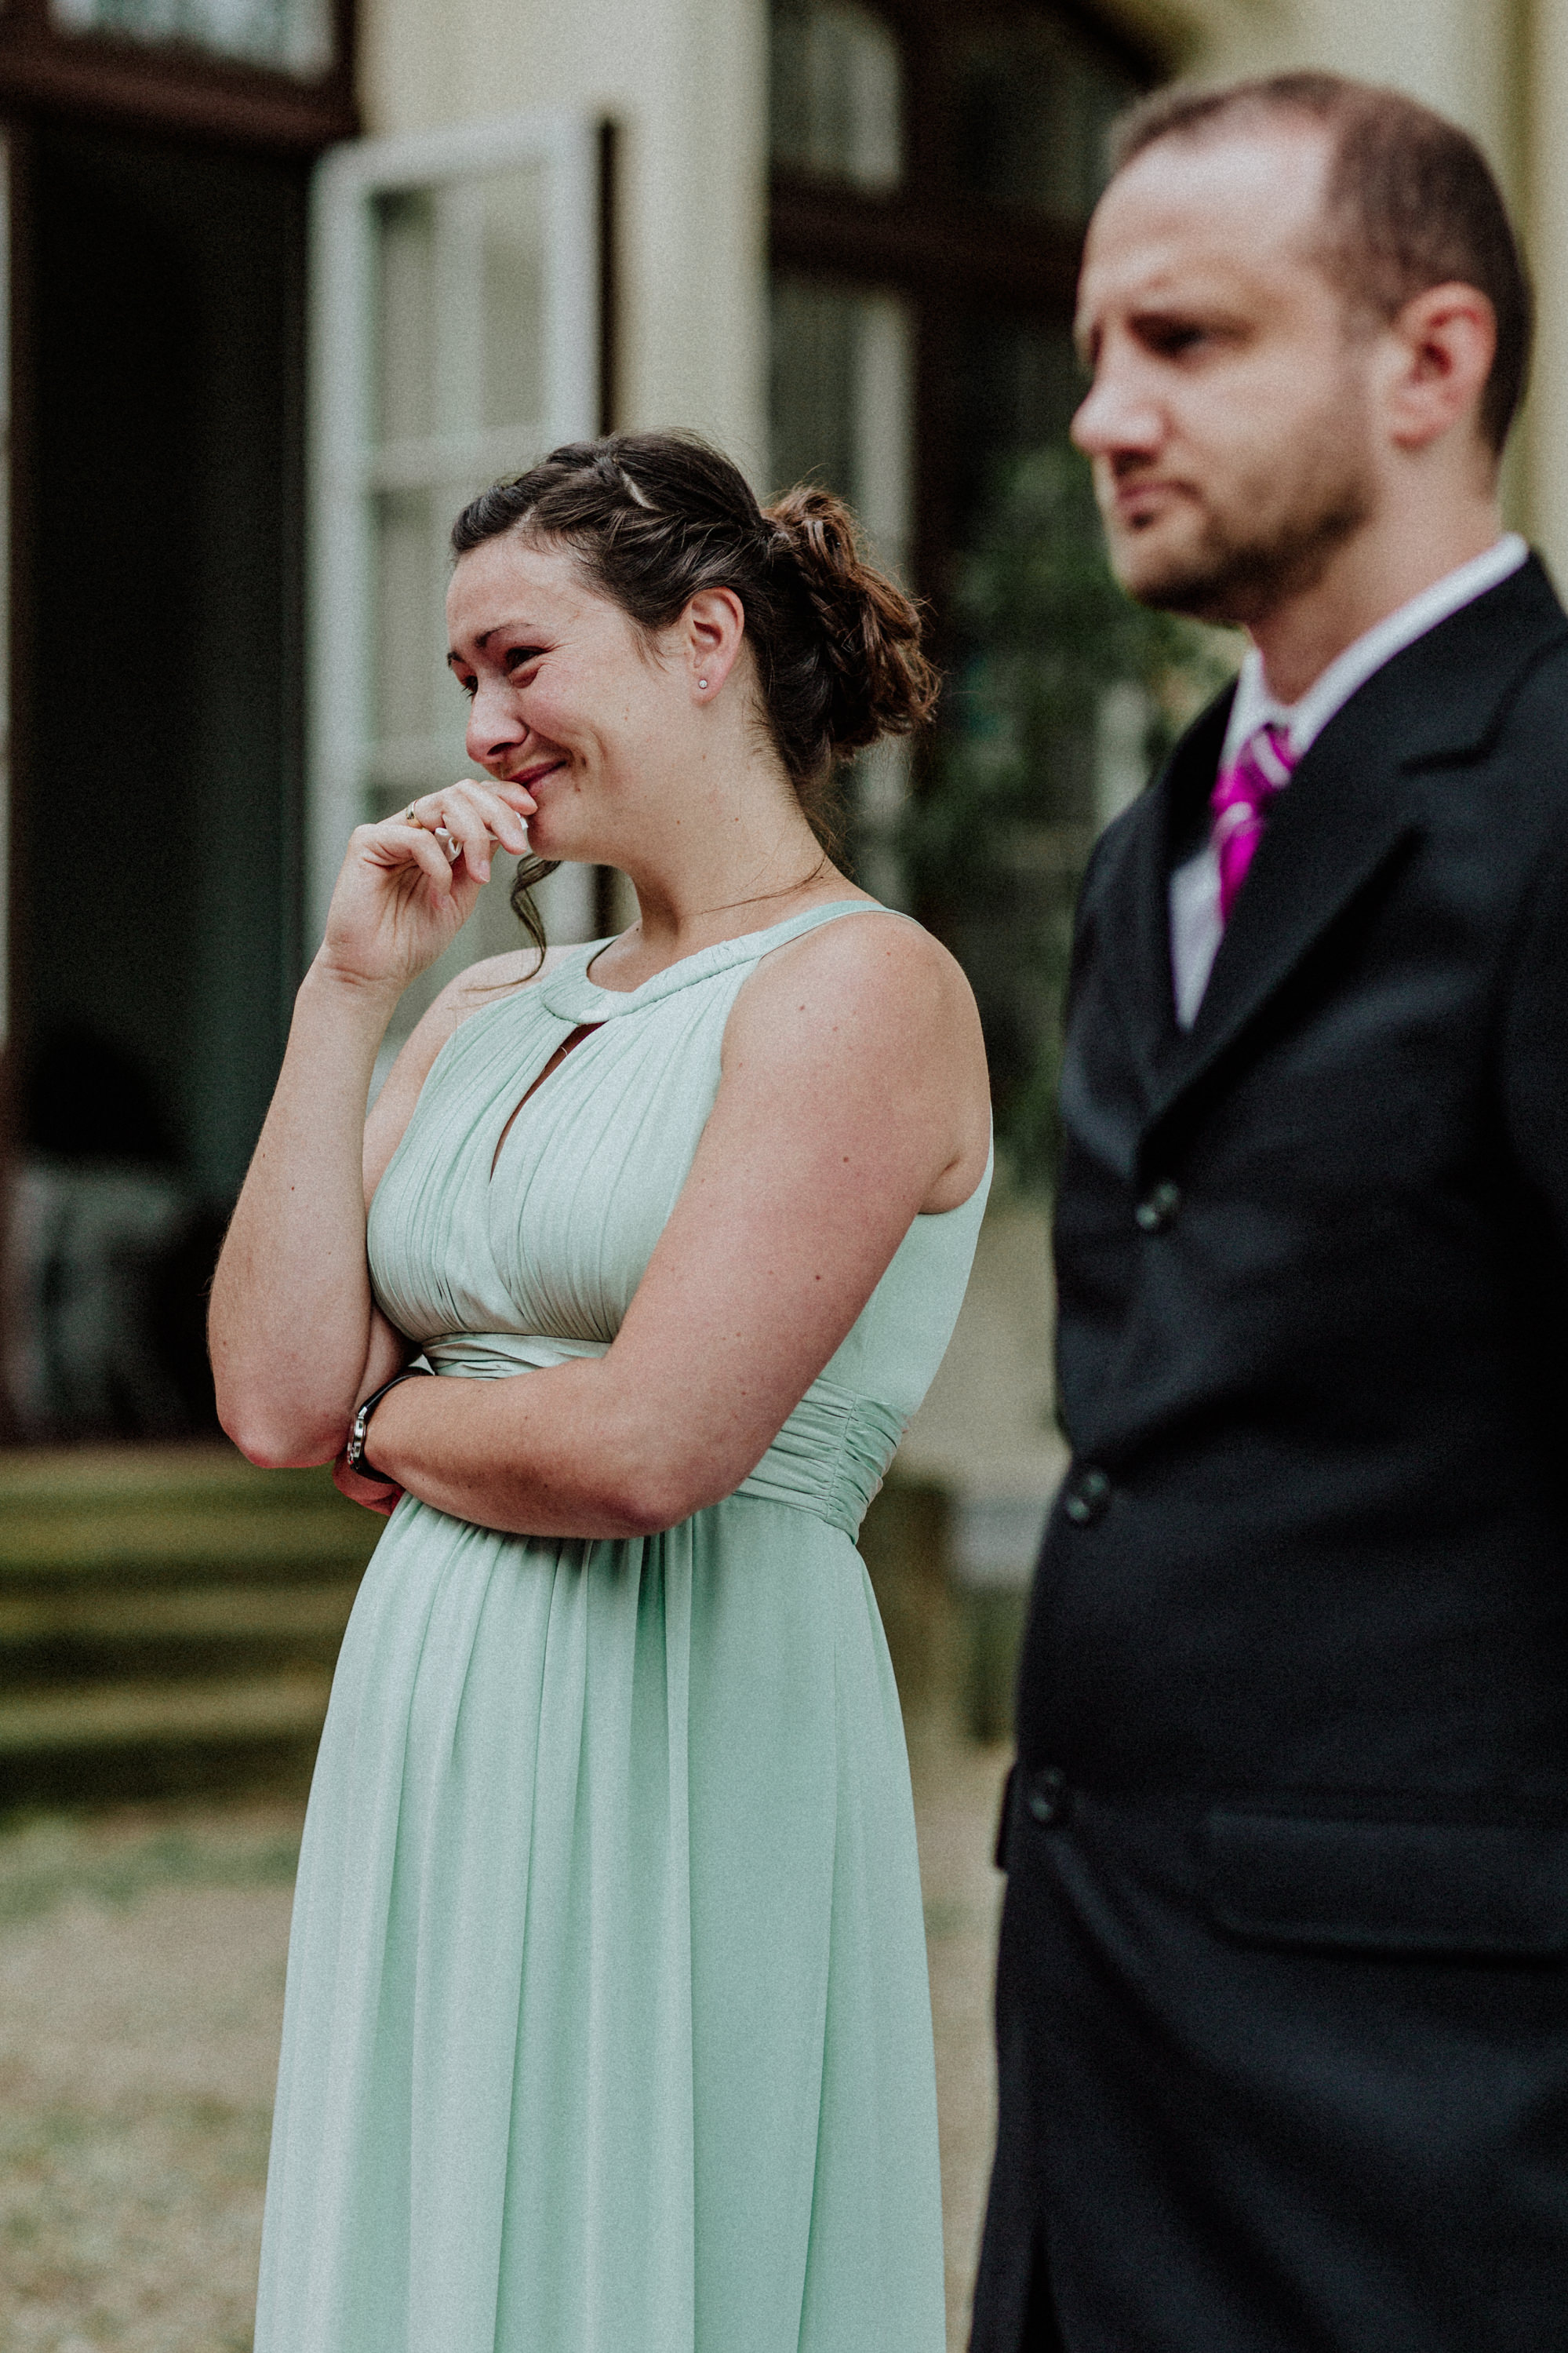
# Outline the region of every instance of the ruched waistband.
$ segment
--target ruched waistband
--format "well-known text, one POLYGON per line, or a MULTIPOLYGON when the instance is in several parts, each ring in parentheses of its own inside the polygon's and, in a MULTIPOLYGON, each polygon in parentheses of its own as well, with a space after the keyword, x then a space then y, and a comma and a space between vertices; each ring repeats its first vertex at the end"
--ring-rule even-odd
MULTIPOLYGON (((797 1405, 762 1459, 734 1492, 811 1513, 854 1538, 902 1435, 903 1420, 887 1407, 818 1381, 797 1405)), ((550 1335, 455 1334, 425 1344, 424 1354, 438 1374, 476 1378, 502 1378, 521 1371, 606 1355, 608 1342, 557 1338, 550 1335)))

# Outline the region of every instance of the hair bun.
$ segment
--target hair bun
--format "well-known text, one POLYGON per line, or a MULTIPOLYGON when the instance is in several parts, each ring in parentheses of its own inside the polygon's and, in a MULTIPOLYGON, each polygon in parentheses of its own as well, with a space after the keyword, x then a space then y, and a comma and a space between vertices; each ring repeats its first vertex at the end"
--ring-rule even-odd
POLYGON ((823 718, 825 750, 845 755, 867 747, 887 733, 908 733, 928 720, 935 707, 941 679, 921 650, 922 622, 919 608, 897 585, 868 561, 860 548, 854 518, 840 499, 819 488, 799 485, 762 512, 772 529, 773 554, 794 564, 826 650, 827 692, 823 718))

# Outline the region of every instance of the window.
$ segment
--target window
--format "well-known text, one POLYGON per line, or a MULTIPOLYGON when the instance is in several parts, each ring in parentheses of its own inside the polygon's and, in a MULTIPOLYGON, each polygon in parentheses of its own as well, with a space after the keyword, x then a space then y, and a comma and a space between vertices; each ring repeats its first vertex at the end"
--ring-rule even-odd
MULTIPOLYGON (((912 495, 915 321, 912 306, 898 294, 847 289, 782 272, 773 280, 771 312, 773 466, 780 483, 812 478, 832 483, 851 502, 879 561, 899 577, 910 577, 912 495)), ((910 747, 906 740, 889 739, 860 757, 853 773, 857 863, 866 887, 890 904, 904 905, 909 892, 898 843, 900 821, 909 791, 910 747)))
MULTIPOLYGON (((597 143, 594 125, 573 117, 543 116, 341 148, 321 165, 317 191, 313 351, 312 614, 309 812, 309 937, 318 938, 349 831, 465 773, 466 704, 447 667, 444 612, 449 524, 468 498, 500 475, 521 471, 552 446, 597 430, 597 143)), ((502 861, 460 940, 404 1002, 396 1029, 401 1037, 455 968, 522 941, 508 903, 510 861, 502 861)), ((593 871, 565 867, 544 886, 541 903, 554 938, 586 938, 593 930, 593 871)))
POLYGON ((149 44, 176 43, 218 57, 310 79, 324 74, 333 62, 332 21, 329 0, 51 0, 50 14, 55 29, 67 34, 105 34, 149 44))
POLYGON ((857 0, 775 0, 772 45, 772 147, 775 160, 791 167, 838 176, 866 190, 882 192, 897 187, 902 175, 901 59, 898 42, 887 24, 857 0))
POLYGON ((1001 206, 1037 211, 1070 224, 1082 224, 1092 208, 1103 180, 1106 132, 1131 94, 1126 71, 1110 63, 1077 29, 1046 16, 1026 16, 1012 23, 983 23, 959 33, 952 45, 955 99, 947 117, 951 172, 956 184, 1001 206))
POLYGON ((840 491, 858 508, 879 554, 931 604, 935 653, 947 677, 936 740, 915 758, 887 747, 852 770, 858 875, 877 894, 915 906, 963 960, 981 1006, 996 1089, 999 1131, 1032 1174, 1048 1158, 1049 1064, 1067 918, 1089 842, 1139 767, 1141 717, 1112 683, 1067 717, 1047 673, 1078 659, 1094 619, 1075 624, 1070 582, 1079 565, 1103 578, 1098 530, 1066 432, 1081 391, 1069 331, 1081 237, 1104 174, 1108 122, 1154 78, 1154 61, 1072 8, 1016 0, 773 0, 772 473, 776 485, 809 476, 840 491), (1048 589, 1061 624, 1055 645, 1021 644, 1014 616, 1019 592, 1033 594, 1041 548, 1068 581, 1048 589))

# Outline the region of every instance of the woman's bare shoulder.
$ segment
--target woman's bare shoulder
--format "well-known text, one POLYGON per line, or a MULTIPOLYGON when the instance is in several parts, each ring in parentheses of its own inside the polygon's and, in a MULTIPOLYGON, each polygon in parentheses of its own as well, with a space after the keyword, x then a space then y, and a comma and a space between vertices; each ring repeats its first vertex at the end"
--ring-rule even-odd
POLYGON ((797 1002, 802 988, 825 1009, 850 1013, 869 1038, 903 1038, 916 1050, 930 1040, 932 1025, 953 1043, 979 1049, 978 1018, 970 984, 956 958, 927 930, 912 919, 868 901, 863 913, 838 915, 763 957, 741 997, 759 1013, 807 1009, 797 1002))
POLYGON ((939 1210, 963 1199, 983 1173, 991 1142, 989 1080, 978 1012, 970 985, 956 959, 924 928, 868 902, 865 918, 847 914, 813 930, 763 959, 737 998, 725 1036, 725 1072, 785 1126, 806 1112, 820 1124, 826 1103, 885 1106, 900 1124, 910 1122, 944 1154, 923 1207, 939 1210))

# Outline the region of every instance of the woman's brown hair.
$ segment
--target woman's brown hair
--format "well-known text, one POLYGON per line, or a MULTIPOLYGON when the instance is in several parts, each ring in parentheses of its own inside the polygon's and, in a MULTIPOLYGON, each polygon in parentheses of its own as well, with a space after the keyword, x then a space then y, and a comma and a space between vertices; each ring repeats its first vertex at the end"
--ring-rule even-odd
MULTIPOLYGON (((450 537, 455 558, 508 533, 560 543, 572 550, 590 584, 649 634, 672 625, 698 592, 727 586, 742 600, 766 726, 808 821, 829 858, 842 849, 843 813, 836 778, 837 764, 887 735, 910 733, 930 718, 939 679, 922 651, 921 614, 901 589, 865 558, 849 510, 825 490, 799 486, 763 509, 738 467, 695 435, 649 431, 564 445, 527 472, 481 492, 458 516, 450 537)), ((553 867, 530 859, 521 865, 511 900, 520 918, 542 949, 542 929, 528 892, 553 867)))

